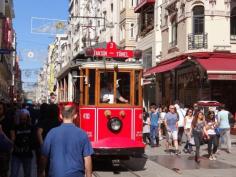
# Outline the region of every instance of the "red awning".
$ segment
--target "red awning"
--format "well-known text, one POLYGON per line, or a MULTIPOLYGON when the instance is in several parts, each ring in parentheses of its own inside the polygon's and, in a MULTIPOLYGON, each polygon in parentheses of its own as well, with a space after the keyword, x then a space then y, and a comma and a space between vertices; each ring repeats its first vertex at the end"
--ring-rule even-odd
POLYGON ((167 63, 164 63, 151 68, 144 73, 144 77, 145 77, 152 74, 164 72, 171 70, 177 67, 182 64, 182 63, 186 61, 186 59, 182 60, 179 60, 167 63))
POLYGON ((208 79, 211 80, 236 80, 236 58, 209 58, 207 59, 196 59, 199 64, 205 69, 208 75, 208 79))
POLYGON ((135 14, 136 13, 139 13, 142 7, 144 7, 148 5, 149 4, 154 4, 155 2, 155 0, 140 0, 137 5, 134 9, 135 14))

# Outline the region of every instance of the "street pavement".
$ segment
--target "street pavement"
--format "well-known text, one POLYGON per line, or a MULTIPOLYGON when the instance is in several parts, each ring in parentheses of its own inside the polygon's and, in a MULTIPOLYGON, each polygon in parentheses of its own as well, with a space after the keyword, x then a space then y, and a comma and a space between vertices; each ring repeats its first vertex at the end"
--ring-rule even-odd
MULTIPOLYGON (((129 161, 121 161, 119 167, 110 166, 104 163, 100 163, 96 164, 95 170, 93 176, 96 177, 111 177, 113 176, 120 177, 177 177, 236 177, 236 136, 232 136, 232 152, 233 153, 229 154, 222 150, 217 154, 217 161, 211 161, 206 157, 207 153, 207 145, 201 146, 201 159, 200 164, 195 163, 194 158, 194 154, 186 154, 182 152, 180 155, 170 154, 165 152, 164 141, 161 141, 161 147, 150 148, 152 147, 146 145, 145 153, 144 157, 140 158, 133 158, 129 161), (145 163, 144 169, 137 169, 144 163, 145 163)), ((35 159, 34 157, 32 168, 32 177, 36 177, 36 170, 35 159)), ((22 168, 19 177, 23 177, 22 168)), ((182 151, 183 146, 179 147, 182 151)))
MULTIPOLYGON (((121 176, 129 177, 138 176, 147 177, 207 177, 236 177, 236 136, 232 136, 232 152, 233 153, 229 154, 222 150, 217 154, 217 161, 211 161, 206 157, 207 153, 207 145, 201 146, 201 160, 199 165, 194 160, 194 153, 190 155, 191 154, 186 154, 182 152, 178 157, 174 154, 168 154, 163 150, 165 150, 164 141, 161 142, 161 147, 152 148, 149 146, 146 147, 145 155, 148 159, 147 158, 146 164, 143 170, 133 170, 136 164, 141 163, 142 159, 134 159, 129 163, 125 163, 127 171, 121 170, 118 172, 102 170, 97 170, 94 175, 95 176, 107 177, 116 176, 123 177, 121 176)), ((179 148, 182 150, 183 146, 179 148)))

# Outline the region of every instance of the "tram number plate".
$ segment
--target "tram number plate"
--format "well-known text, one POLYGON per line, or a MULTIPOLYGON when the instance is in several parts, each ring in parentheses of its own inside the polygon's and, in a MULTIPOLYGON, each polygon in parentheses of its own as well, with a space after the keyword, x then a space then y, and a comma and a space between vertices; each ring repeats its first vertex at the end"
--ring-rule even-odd
POLYGON ((91 115, 90 117, 90 113, 84 113, 83 116, 84 119, 90 119, 91 115))

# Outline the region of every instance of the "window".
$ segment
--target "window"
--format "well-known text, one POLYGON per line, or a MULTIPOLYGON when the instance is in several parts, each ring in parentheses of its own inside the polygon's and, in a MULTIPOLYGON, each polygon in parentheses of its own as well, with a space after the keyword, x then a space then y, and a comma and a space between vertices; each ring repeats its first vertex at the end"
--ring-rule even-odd
POLYGON ((204 32, 204 7, 202 6, 195 6, 193 9, 193 34, 203 34, 204 32))
POLYGON ((125 7, 125 2, 127 1, 123 0, 120 0, 120 11, 122 11, 125 7))
POLYGON ((111 3, 111 12, 113 12, 113 3, 111 3))
POLYGON ((230 23, 230 31, 231 39, 236 40, 236 7, 234 7, 231 12, 230 23))
POLYGON ((89 88, 89 98, 88 96, 89 100, 89 105, 94 105, 95 103, 95 69, 91 69, 89 72, 89 82, 88 80, 89 88))
POLYGON ((134 94, 135 94, 134 96, 135 100, 134 98, 134 104, 137 105, 141 105, 142 103, 141 99, 140 99, 142 96, 142 90, 140 90, 141 88, 141 81, 140 79, 142 76, 140 72, 141 71, 135 71, 135 79, 134 77, 135 81, 134 94))
POLYGON ((130 0, 130 6, 133 7, 135 6, 135 0, 130 0))
POLYGON ((113 104, 115 100, 114 99, 114 74, 113 72, 101 71, 100 76, 100 102, 102 103, 106 103, 113 104))
POLYGON ((171 47, 178 45, 177 44, 177 27, 176 16, 175 16, 172 21, 171 24, 171 47))
POLYGON ((100 20, 98 20, 98 27, 100 27, 100 20))
POLYGON ((117 89, 117 103, 124 103, 124 101, 119 97, 124 97, 122 98, 130 102, 130 73, 128 72, 118 72, 117 75, 116 87, 117 89))
POLYGON ((130 38, 133 39, 134 37, 134 24, 132 22, 130 25, 130 38))
POLYGON ((114 71, 101 71, 100 74, 100 103, 109 104, 121 104, 130 103, 130 72, 117 72, 117 74, 114 74, 114 71), (115 83, 114 81, 115 79, 115 83))
POLYGON ((139 16, 139 23, 140 27, 139 25, 140 31, 141 33, 140 34, 141 36, 145 36, 149 31, 153 30, 154 26, 154 6, 150 6, 148 7, 141 12, 139 16))
POLYGON ((122 26, 120 26, 120 40, 123 40, 123 35, 122 32, 123 34, 122 30, 122 26))

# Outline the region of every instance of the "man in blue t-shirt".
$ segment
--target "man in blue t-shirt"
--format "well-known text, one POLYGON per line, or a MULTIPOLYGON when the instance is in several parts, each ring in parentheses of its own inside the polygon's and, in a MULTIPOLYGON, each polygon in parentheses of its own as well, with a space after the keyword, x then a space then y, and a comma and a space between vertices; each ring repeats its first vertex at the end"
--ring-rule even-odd
POLYGON ((151 147, 159 146, 158 130, 158 126, 159 114, 157 110, 156 109, 156 104, 152 104, 150 107, 150 131, 151 147))
POLYGON ((174 141, 175 151, 177 155, 181 153, 180 152, 178 149, 178 116, 176 112, 175 107, 174 105, 170 105, 169 107, 169 111, 165 116, 165 126, 167 130, 166 146, 166 150, 169 151, 169 144, 173 142, 170 141, 172 140, 174 141))
POLYGON ((93 150, 90 142, 87 135, 84 131, 77 127, 73 124, 73 120, 77 117, 76 113, 76 109, 75 105, 65 105, 62 109, 63 124, 57 128, 53 128, 47 135, 42 147, 43 163, 41 173, 43 177, 43 172, 46 166, 47 161, 49 158, 50 164, 49 172, 48 177, 84 177, 84 173, 88 177, 92 177, 92 162, 91 155, 93 154, 93 150))

